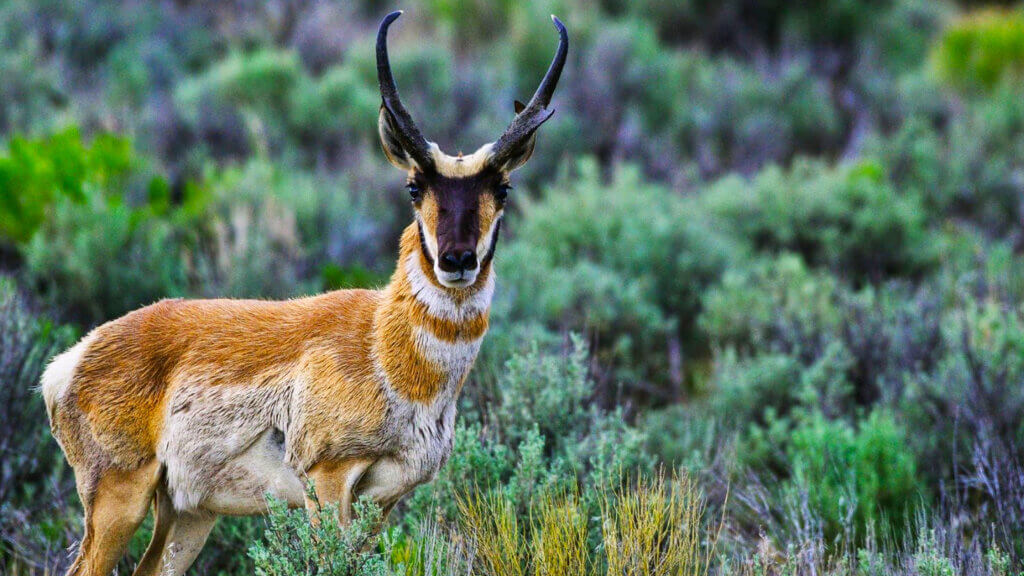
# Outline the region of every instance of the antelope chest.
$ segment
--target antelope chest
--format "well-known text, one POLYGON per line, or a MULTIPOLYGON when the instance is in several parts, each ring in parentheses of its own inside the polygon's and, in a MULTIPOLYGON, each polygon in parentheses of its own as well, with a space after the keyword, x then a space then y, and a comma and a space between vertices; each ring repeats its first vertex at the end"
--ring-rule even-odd
POLYGON ((445 379, 438 394, 428 402, 413 401, 393 395, 391 423, 394 449, 391 455, 381 458, 368 469, 359 485, 359 496, 367 495, 386 505, 392 503, 417 486, 433 479, 450 455, 453 445, 457 401, 461 385, 473 365, 480 346, 480 339, 472 341, 445 342, 421 333, 418 337, 418 350, 423 356, 444 369, 445 379))

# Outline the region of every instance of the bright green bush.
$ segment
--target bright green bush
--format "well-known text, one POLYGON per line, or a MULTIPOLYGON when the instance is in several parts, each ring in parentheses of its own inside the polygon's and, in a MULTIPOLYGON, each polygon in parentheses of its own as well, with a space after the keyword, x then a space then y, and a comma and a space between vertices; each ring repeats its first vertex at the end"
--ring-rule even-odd
POLYGON ((52 214, 54 205, 61 197, 83 204, 91 191, 98 190, 101 196, 114 198, 124 195, 120 185, 134 160, 130 140, 107 134, 98 135, 89 142, 84 141, 78 129, 74 127, 37 139, 16 137, 9 142, 7 151, 0 158, 0 238, 19 244, 27 243, 36 231, 52 214))
POLYGON ((932 56, 933 64, 944 79, 956 87, 991 92, 1000 85, 1014 83, 1019 86, 1024 79, 1024 10, 989 8, 966 15, 949 26, 936 44, 932 56))
POLYGON ((897 532, 907 525, 921 496, 917 475, 917 464, 913 454, 906 445, 907 432, 896 423, 891 415, 873 412, 854 429, 841 421, 828 421, 819 412, 804 420, 794 429, 786 450, 787 460, 792 468, 794 489, 807 492, 812 507, 825 523, 826 539, 840 534, 845 530, 856 530, 851 536, 862 539, 868 526, 881 527, 887 524, 897 532))

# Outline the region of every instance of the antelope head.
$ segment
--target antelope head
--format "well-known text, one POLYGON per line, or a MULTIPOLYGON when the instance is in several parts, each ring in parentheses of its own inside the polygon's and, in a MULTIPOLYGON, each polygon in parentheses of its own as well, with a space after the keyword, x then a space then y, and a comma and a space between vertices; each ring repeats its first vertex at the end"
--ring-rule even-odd
POLYGON ((537 129, 555 112, 548 107, 565 62, 568 48, 567 30, 560 20, 551 16, 560 37, 554 60, 528 104, 515 103, 515 117, 502 135, 495 141, 484 145, 470 155, 451 156, 441 151, 437 144, 426 140, 401 102, 390 67, 387 48, 388 27, 403 13, 397 10, 385 17, 379 28, 376 46, 378 76, 382 101, 378 125, 383 150, 390 162, 407 173, 407 187, 415 213, 421 248, 438 282, 449 289, 472 286, 481 270, 488 265, 493 257, 510 183, 510 174, 528 160, 534 149, 537 129))

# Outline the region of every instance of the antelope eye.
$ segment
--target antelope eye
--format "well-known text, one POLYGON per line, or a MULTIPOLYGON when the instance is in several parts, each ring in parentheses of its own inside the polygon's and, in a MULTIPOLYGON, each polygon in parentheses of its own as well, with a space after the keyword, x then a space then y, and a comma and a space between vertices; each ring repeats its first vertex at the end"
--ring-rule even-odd
POLYGON ((503 203, 507 200, 508 192, 513 189, 510 185, 506 184, 501 184, 498 188, 495 196, 498 202, 503 203))
POLYGON ((406 187, 409 193, 412 200, 415 201, 419 200, 422 194, 421 188, 415 183, 409 183, 406 187))

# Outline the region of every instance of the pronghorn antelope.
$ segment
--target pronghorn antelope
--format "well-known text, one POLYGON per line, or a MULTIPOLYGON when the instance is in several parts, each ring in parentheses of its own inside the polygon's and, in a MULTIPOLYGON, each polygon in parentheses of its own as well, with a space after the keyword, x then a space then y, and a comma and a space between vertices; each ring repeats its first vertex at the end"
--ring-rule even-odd
POLYGON ((218 515, 263 514, 267 493, 296 507, 315 505, 306 498, 305 481, 312 480, 318 502, 338 502, 343 522, 350 520, 352 501, 366 495, 388 510, 406 493, 434 476, 451 452, 457 398, 485 334, 495 279, 492 265, 511 173, 532 155, 537 129, 554 113, 548 107, 566 59, 568 41, 565 26, 552 16, 560 39, 553 62, 528 105, 516 104, 516 116, 498 139, 469 155, 449 156, 424 138, 402 104, 389 65, 386 39, 388 28, 401 12, 394 12, 380 23, 376 47, 380 90, 379 135, 388 161, 405 171, 415 219, 402 233, 398 263, 389 284, 381 290, 345 290, 284 302, 229 300, 164 300, 100 326, 50 363, 41 382, 53 432, 73 469, 85 512, 85 533, 69 574, 98 576, 110 573, 152 503, 156 520, 152 540, 134 574, 183 574, 200 551, 218 515))

